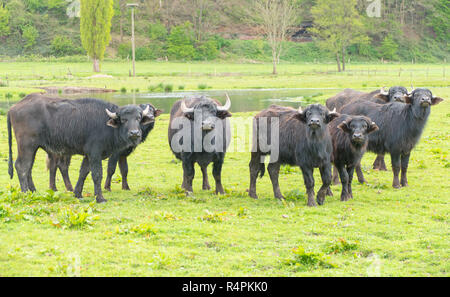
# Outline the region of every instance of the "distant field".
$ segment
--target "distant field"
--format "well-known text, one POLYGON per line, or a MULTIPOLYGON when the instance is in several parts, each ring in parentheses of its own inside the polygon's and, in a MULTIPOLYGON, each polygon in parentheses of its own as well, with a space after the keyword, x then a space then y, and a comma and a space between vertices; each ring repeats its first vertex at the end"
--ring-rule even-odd
MULTIPOLYGON (((420 143, 412 153, 409 172, 409 187, 398 190, 392 188, 392 173, 373 171, 371 165, 375 156, 369 153, 362 159, 368 185, 354 184, 354 200, 343 203, 339 201, 340 185, 331 187, 336 196, 327 198, 325 205, 315 208, 307 208, 302 175, 298 168, 283 167, 280 177, 281 190, 288 200, 284 203, 274 200, 269 175, 258 181, 257 188, 260 200, 255 201, 247 196, 249 153, 229 153, 225 161, 222 178, 227 195, 217 196, 211 191, 201 191, 201 174, 197 166, 193 197, 187 197, 181 192, 182 171, 180 162, 174 160, 167 141, 168 114, 158 119, 154 131, 129 159, 131 192, 120 190, 120 175, 117 169, 111 193, 104 193, 108 203, 100 205, 90 204, 94 199, 92 180, 85 181, 85 198, 80 201, 65 193, 48 194, 48 172, 45 167, 45 153, 39 150, 32 174, 39 192, 34 195, 20 195, 16 191, 19 184, 16 173, 12 182, 7 173, 7 143, 6 116, 0 114, 0 276, 34 275, 39 276, 139 276, 448 276, 449 271, 450 125, 450 92, 448 75, 443 78, 443 65, 350 65, 351 71, 341 74, 334 73, 334 65, 280 65, 280 76, 270 76, 270 65, 138 63, 139 79, 127 78, 129 63, 104 63, 103 73, 114 75, 114 79, 88 80, 84 78, 91 75, 91 64, 33 63, 0 63, 0 81, 8 77, 8 87, 0 87, 0 97, 6 101, 5 93, 12 93, 17 102, 19 93, 31 91, 38 86, 63 85, 95 86, 146 90, 149 85, 164 81, 195 90, 201 82, 215 89, 244 88, 332 87, 360 89, 400 84, 410 86, 411 74, 414 86, 430 86, 433 93, 447 100, 434 107, 420 143), (65 79, 68 67, 75 78, 65 79)), ((76 183, 81 157, 74 157, 70 171, 72 182, 76 183)), ((253 116, 253 113, 235 113, 232 118, 253 116)), ((57 187, 61 190, 65 189, 58 173, 57 187)), ((316 192, 321 183, 316 169, 316 192)), ((318 98, 322 103, 331 93, 318 98)), ((15 141, 12 154, 17 157, 15 141)), ((389 167, 391 158, 385 157, 389 167)))
POLYGON ((174 92, 181 86, 186 90, 198 90, 200 85, 213 89, 283 88, 372 88, 395 85, 441 87, 449 86, 450 69, 449 65, 427 64, 367 64, 349 65, 347 72, 337 73, 335 64, 280 64, 278 76, 271 75, 271 64, 193 63, 143 62, 137 62, 137 78, 128 77, 131 66, 130 62, 104 62, 102 66, 102 72, 115 78, 103 78, 87 79, 93 74, 91 63, 74 63, 2 62, 0 68, 0 100, 4 100, 7 93, 14 97, 19 97, 20 93, 33 91, 42 86, 90 86, 111 88, 118 90, 125 88, 129 91, 139 89, 139 92, 147 92, 150 87, 161 83, 173 85, 174 92))

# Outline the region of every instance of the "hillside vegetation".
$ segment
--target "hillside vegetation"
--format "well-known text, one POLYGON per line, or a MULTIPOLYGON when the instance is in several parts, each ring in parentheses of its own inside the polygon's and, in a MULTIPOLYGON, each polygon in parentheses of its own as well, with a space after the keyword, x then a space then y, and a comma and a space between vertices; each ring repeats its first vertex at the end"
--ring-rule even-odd
MULTIPOLYGON (((205 0, 140 0, 140 7, 136 10, 137 60, 213 60, 217 59, 237 61, 271 61, 271 50, 261 29, 261 23, 251 17, 252 0, 209 1, 205 0)), ((449 57, 450 12, 449 2, 445 0, 381 0, 381 17, 368 17, 366 12, 369 2, 361 0, 355 1, 357 10, 363 24, 363 31, 365 38, 353 42, 346 50, 347 59, 361 62, 378 60, 418 62, 442 62, 449 57)), ((37 57, 85 55, 85 50, 81 47, 80 34, 80 19, 76 16, 77 0, 0 0, 0 56, 4 59, 18 56, 37 57)), ((297 13, 298 17, 288 34, 288 40, 285 44, 280 59, 284 61, 295 62, 333 61, 334 57, 328 49, 319 46, 317 39, 312 37, 311 33, 314 26, 312 10, 319 0, 298 0, 297 13)), ((112 40, 107 50, 106 58, 130 58, 131 48, 130 44, 131 16, 125 0, 114 0, 114 17, 112 23, 112 40)))

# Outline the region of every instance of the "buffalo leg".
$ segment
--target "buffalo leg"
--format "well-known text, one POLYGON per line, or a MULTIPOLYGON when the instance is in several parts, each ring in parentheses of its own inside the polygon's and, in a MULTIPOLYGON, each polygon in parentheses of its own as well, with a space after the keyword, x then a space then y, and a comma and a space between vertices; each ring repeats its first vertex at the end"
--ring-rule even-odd
POLYGON ((352 184, 354 173, 355 166, 349 166, 347 167, 348 179, 348 188, 349 198, 353 199, 352 188, 352 184))
POLYGON ((125 190, 130 190, 128 183, 127 177, 128 175, 128 168, 127 157, 125 156, 121 156, 119 159, 119 167, 122 177, 122 189, 125 190))
POLYGON ((36 190, 32 177, 32 169, 34 164, 36 152, 35 150, 32 160, 31 158, 31 164, 27 174, 28 184, 29 189, 33 192, 37 191, 36 190))
POLYGON ((76 198, 82 198, 82 193, 84 185, 85 180, 88 175, 90 171, 90 166, 89 161, 87 157, 84 157, 80 168, 79 174, 79 178, 75 187, 74 192, 76 198))
POLYGON ((22 192, 35 191, 34 185, 32 183, 31 175, 31 171, 34 161, 35 155, 38 148, 31 145, 33 144, 25 143, 19 139, 17 142, 18 144, 18 155, 17 159, 15 163, 16 172, 17 172, 22 192))
POLYGON ((367 181, 365 180, 363 172, 362 173, 361 163, 360 163, 356 166, 355 170, 356 168, 357 178, 358 176, 358 181, 362 184, 367 183, 367 181))
MULTIPOLYGON (((248 192, 250 197, 255 198, 253 199, 258 199, 258 197, 256 193, 256 184, 258 175, 260 171, 261 166, 259 154, 255 153, 252 153, 251 160, 249 164, 250 174, 250 187, 248 192)), ((261 165, 264 166, 264 164, 261 165)))
POLYGON ((55 156, 52 154, 48 154, 47 157, 47 164, 49 172, 49 188, 54 191, 56 192, 57 190, 56 184, 56 180, 57 166, 55 156))
POLYGON ((207 167, 209 166, 205 165, 207 166, 201 166, 202 175, 203 179, 203 183, 202 188, 204 190, 210 190, 211 188, 209 183, 208 176, 207 167))
POLYGON ((373 164, 373 168, 374 170, 387 171, 386 164, 385 165, 384 155, 380 154, 379 156, 378 154, 373 164))
POLYGON ((112 154, 108 160, 107 172, 107 176, 105 181, 104 188, 104 189, 108 191, 111 191, 111 181, 116 169, 119 157, 117 154, 112 154))
POLYGON ((411 154, 406 154, 408 155, 402 155, 401 158, 401 183, 402 187, 408 187, 407 172, 409 163, 410 155, 411 154))
POLYGON ((94 190, 96 198, 97 203, 103 203, 108 201, 103 197, 101 184, 102 182, 102 159, 98 156, 90 156, 89 161, 92 177, 94 184, 94 190))
POLYGON ((396 188, 400 188, 399 176, 400 170, 401 165, 400 154, 391 154, 391 159, 393 174, 394 174, 393 181, 393 187, 396 188))
POLYGON ((319 168, 321 176, 322 181, 322 185, 317 195, 317 202, 319 205, 323 205, 325 201, 326 193, 327 195, 327 190, 330 186, 332 181, 332 173, 331 164, 327 164, 319 168))
POLYGON ((73 187, 70 180, 69 173, 69 169, 71 160, 71 156, 65 156, 61 158, 59 164, 58 162, 58 167, 62 175, 66 190, 70 192, 74 191, 73 190, 73 187))
POLYGON ((349 181, 349 176, 345 166, 339 166, 339 169, 338 167, 341 182, 342 186, 341 197, 341 201, 347 201, 349 198, 349 193, 348 189, 349 181))
POLYGON ((284 199, 283 194, 282 196, 279 184, 279 177, 280 163, 276 162, 278 163, 270 163, 267 168, 270 176, 273 188, 273 190, 275 198, 280 199, 280 200, 284 199))
POLYGON ((223 164, 223 160, 220 160, 213 163, 213 176, 215 180, 216 186, 216 194, 225 194, 223 186, 221 180, 221 173, 223 164))
POLYGON ((186 192, 193 192, 192 184, 195 176, 195 173, 194 162, 193 162, 189 160, 183 160, 183 173, 184 171, 183 177, 183 181, 182 188, 186 190, 186 192))
POLYGON ((332 177, 333 183, 334 185, 338 185, 339 183, 340 182, 338 173, 339 171, 336 166, 333 166, 333 179, 332 177))
POLYGON ((308 200, 307 204, 309 207, 313 207, 317 206, 317 204, 315 200, 314 185, 313 168, 309 168, 301 167, 302 172, 305 186, 307 191, 308 200))

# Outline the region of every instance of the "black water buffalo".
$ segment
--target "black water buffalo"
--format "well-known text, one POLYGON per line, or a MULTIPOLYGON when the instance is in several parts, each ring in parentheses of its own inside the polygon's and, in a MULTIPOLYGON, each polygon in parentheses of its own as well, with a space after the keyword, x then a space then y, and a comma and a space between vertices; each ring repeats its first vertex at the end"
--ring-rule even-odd
MULTIPOLYGON (((329 109, 336 109, 339 113, 345 105, 353 103, 359 101, 369 101, 374 103, 383 104, 395 102, 404 102, 404 98, 408 95, 408 91, 405 87, 399 86, 395 86, 390 88, 388 92, 385 91, 384 88, 368 93, 358 91, 351 89, 346 89, 340 93, 332 97, 327 100, 326 104, 329 109)), ((373 164, 373 169, 385 171, 387 170, 386 168, 384 156, 379 154, 373 164)), ((358 178, 361 183, 365 182, 364 178, 358 174, 358 178)), ((340 182, 334 178, 334 184, 340 182)))
MULTIPOLYGON (((108 162, 107 175, 104 187, 105 190, 111 191, 111 179, 115 172, 118 163, 119 163, 119 167, 122 177, 122 190, 130 190, 127 180, 128 170, 128 165, 127 158, 136 148, 136 146, 131 146, 125 150, 112 154, 109 158, 108 162)), ((57 168, 59 169, 62 175, 67 191, 74 191, 69 177, 68 170, 71 160, 71 156, 62 156, 51 153, 48 153, 47 165, 50 175, 50 188, 55 191, 57 190, 55 180, 57 168)), ((150 108, 148 115, 149 118, 153 120, 160 115, 163 111, 156 108, 151 104, 140 104, 141 109, 144 110, 148 107, 150 108)), ((142 135, 141 144, 148 138, 147 137, 154 127, 154 121, 146 125, 141 125, 142 135)))
POLYGON ((192 185, 195 174, 194 164, 198 163, 201 168, 203 176, 203 190, 209 190, 210 186, 208 181, 207 168, 210 163, 213 162, 213 174, 216 184, 216 194, 224 194, 224 191, 221 180, 221 173, 226 151, 230 141, 230 135, 229 126, 227 118, 232 116, 229 110, 231 106, 231 101, 227 94, 227 103, 223 106, 216 100, 203 96, 180 100, 175 103, 172 107, 168 132, 169 145, 176 158, 182 161, 183 167, 183 179, 182 188, 188 192, 193 192, 192 185))
POLYGON ((325 106, 317 104, 307 106, 303 112, 301 108, 296 109, 274 105, 256 115, 254 119, 253 146, 250 164, 250 180, 249 197, 258 198, 256 191, 256 181, 259 173, 262 178, 265 172, 264 155, 271 155, 271 161, 267 168, 273 185, 274 196, 278 199, 284 199, 281 193, 278 181, 279 172, 281 164, 295 165, 301 167, 308 197, 308 206, 317 206, 314 197, 314 182, 313 169, 319 167, 322 179, 322 186, 317 195, 317 203, 321 206, 324 202, 327 190, 331 183, 331 164, 332 142, 327 124, 340 115, 334 111, 330 113, 325 106))
MULTIPOLYGON (((415 89, 410 95, 405 98, 406 104, 397 102, 382 105, 369 102, 358 102, 354 104, 349 104, 342 109, 342 113, 357 115, 364 115, 371 118, 378 126, 379 130, 369 135, 369 139, 368 150, 378 154, 390 153, 393 172, 394 176, 393 183, 393 188, 408 187, 407 172, 411 152, 419 140, 429 116, 431 110, 430 106, 438 104, 444 99, 433 96, 431 91, 423 88, 415 89), (399 176, 401 168, 401 184, 399 181, 399 176)), ((356 169, 362 177, 363 173, 359 164, 356 169)))
MULTIPOLYGON (((95 193, 97 202, 107 202, 103 197, 101 188, 102 172, 102 160, 117 152, 140 143, 142 136, 141 125, 147 125, 155 120, 148 117, 149 109, 143 110, 138 106, 132 105, 118 107, 110 103, 95 99, 62 100, 58 98, 50 98, 35 94, 28 96, 12 107, 7 115, 9 142, 9 173, 12 179, 13 171, 11 126, 14 130, 18 148, 18 155, 15 165, 22 191, 36 191, 32 178, 32 169, 36 152, 40 147, 48 153, 64 156, 78 154, 85 156, 80 171, 80 176, 91 170, 94 183, 95 193)), ((77 184, 74 192, 76 197, 81 197, 83 184, 77 184)))
POLYGON ((326 100, 326 105, 331 111, 336 107, 337 112, 341 112, 342 108, 346 105, 353 102, 358 101, 370 101, 375 103, 382 104, 396 102, 404 102, 405 95, 408 95, 408 91, 405 87, 399 86, 395 86, 390 88, 388 92, 385 91, 384 88, 368 93, 355 90, 351 89, 346 89, 338 94, 326 100))
POLYGON ((332 160, 339 173, 342 186, 341 201, 346 201, 349 199, 353 198, 352 189, 352 181, 355 167, 359 164, 361 159, 366 151, 369 139, 369 134, 378 130, 378 126, 367 117, 363 116, 357 116, 341 115, 329 124, 330 133, 332 138, 333 149, 332 160))

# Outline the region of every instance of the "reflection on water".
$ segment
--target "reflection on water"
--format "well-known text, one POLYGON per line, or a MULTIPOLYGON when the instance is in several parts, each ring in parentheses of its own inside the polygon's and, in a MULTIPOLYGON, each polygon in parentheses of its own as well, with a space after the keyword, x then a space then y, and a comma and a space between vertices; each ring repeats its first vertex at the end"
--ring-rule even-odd
MULTIPOLYGON (((168 93, 127 93, 125 94, 117 93, 66 95, 61 95, 58 97, 71 98, 96 98, 108 101, 120 106, 131 104, 151 103, 158 108, 169 112, 173 104, 177 101, 185 97, 202 95, 206 95, 219 100, 224 103, 226 100, 225 93, 227 91, 232 101, 232 105, 231 112, 259 111, 273 104, 289 106, 296 108, 300 105, 304 106, 316 102, 317 97, 323 95, 325 91, 331 91, 329 89, 254 89, 252 90, 209 91, 178 92, 168 93)), ((1 108, 7 108, 14 103, 2 102, 1 108)), ((336 89, 336 94, 339 90, 340 89, 336 89)))

